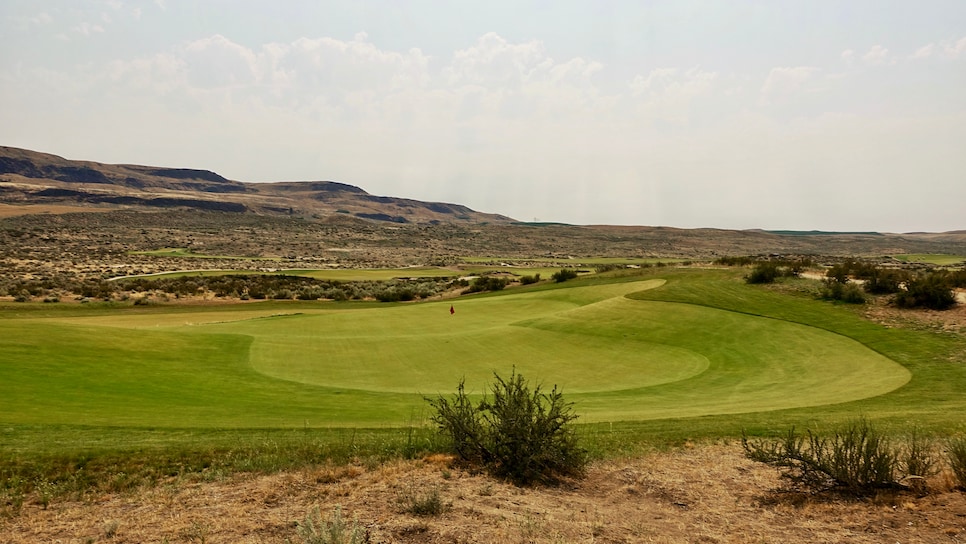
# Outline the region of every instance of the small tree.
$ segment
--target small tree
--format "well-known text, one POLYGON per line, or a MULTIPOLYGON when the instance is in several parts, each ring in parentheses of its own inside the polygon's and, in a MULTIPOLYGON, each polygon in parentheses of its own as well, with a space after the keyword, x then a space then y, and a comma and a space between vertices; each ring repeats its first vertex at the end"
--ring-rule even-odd
POLYGON ((519 485, 538 483, 555 483, 562 477, 573 477, 582 475, 587 459, 586 451, 579 446, 576 434, 570 423, 578 417, 572 411, 572 404, 565 401, 556 387, 549 393, 543 393, 539 384, 532 392, 524 377, 514 371, 507 381, 494 373, 495 381, 491 389, 492 398, 485 396, 475 407, 466 395, 463 380, 459 384, 456 397, 451 400, 441 396, 435 399, 426 399, 436 411, 432 419, 451 440, 453 451, 463 460, 482 465, 496 476, 505 477, 519 485))

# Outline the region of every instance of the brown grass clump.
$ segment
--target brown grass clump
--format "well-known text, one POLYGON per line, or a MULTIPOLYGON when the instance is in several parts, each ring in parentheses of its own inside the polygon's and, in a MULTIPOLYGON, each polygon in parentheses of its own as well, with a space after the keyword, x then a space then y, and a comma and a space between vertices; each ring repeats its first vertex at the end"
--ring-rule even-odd
POLYGON ((601 462, 589 466, 586 479, 555 488, 522 488, 456 467, 444 456, 375 466, 326 466, 270 476, 236 476, 220 482, 174 483, 140 491, 92 497, 82 502, 51 502, 46 510, 29 499, 18 515, 0 520, 0 543, 9 544, 44 542, 116 542, 299 543, 297 524, 316 507, 324 517, 340 506, 344 519, 357 521, 372 542, 523 543, 591 542, 720 543, 772 542, 943 543, 966 541, 966 495, 952 489, 952 476, 943 472, 930 480, 931 495, 892 493, 857 501, 828 496, 810 496, 781 493, 778 471, 745 458, 739 445, 704 445, 632 459, 601 462), (406 497, 424 500, 437 494, 442 508, 430 514, 413 513, 400 506, 406 497))

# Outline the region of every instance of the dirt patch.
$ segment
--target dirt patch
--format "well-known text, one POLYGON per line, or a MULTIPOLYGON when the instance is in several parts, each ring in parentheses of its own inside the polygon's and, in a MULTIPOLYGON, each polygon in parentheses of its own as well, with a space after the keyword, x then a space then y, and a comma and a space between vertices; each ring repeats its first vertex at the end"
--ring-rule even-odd
POLYGON ((296 525, 316 506, 326 519, 338 504, 346 518, 357 520, 372 542, 436 542, 459 543, 510 542, 704 542, 715 543, 762 542, 961 542, 966 536, 966 495, 949 491, 948 476, 937 479, 939 491, 924 497, 903 494, 856 502, 797 497, 773 493, 780 483, 775 470, 745 459, 737 445, 713 445, 593 465, 586 479, 558 488, 521 489, 453 466, 444 459, 398 462, 376 467, 325 467, 268 476, 240 476, 212 483, 171 483, 131 494, 95 496, 84 502, 57 502, 44 509, 35 504, 26 505, 19 516, 0 521, 0 541, 11 544, 42 542, 252 542, 265 543, 300 542, 296 525), (445 506, 441 515, 421 517, 405 512, 407 502, 437 493, 445 506))

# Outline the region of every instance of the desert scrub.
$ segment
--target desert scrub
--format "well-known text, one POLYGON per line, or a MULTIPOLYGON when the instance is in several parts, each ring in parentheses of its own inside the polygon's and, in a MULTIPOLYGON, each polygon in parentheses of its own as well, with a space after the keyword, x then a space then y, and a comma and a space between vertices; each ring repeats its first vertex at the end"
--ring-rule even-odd
POLYGON ((397 499, 403 512, 422 517, 433 517, 441 515, 447 509, 445 505, 438 487, 434 487, 428 491, 422 492, 418 492, 413 489, 409 489, 397 499))
POLYGON ((297 532, 304 544, 363 544, 369 542, 368 536, 355 520, 349 525, 342 516, 341 506, 336 506, 328 520, 322 520, 319 507, 315 506, 306 516, 303 521, 298 523, 297 532))
POLYGON ((565 268, 560 270, 556 272, 551 275, 551 279, 555 282, 559 283, 567 281, 578 277, 578 272, 574 270, 565 268))
POLYGON ((550 393, 544 393, 539 385, 532 390, 526 380, 514 370, 506 381, 494 373, 495 382, 491 388, 492 397, 485 395, 475 407, 466 393, 463 380, 459 384, 456 396, 450 400, 441 395, 435 399, 427 399, 436 412, 431 419, 450 440, 452 449, 462 460, 483 466, 493 475, 506 478, 519 485, 539 483, 557 483, 561 477, 577 477, 582 475, 587 461, 587 451, 579 445, 577 436, 571 424, 578 416, 572 412, 572 403, 565 402, 561 393, 555 386, 550 393))
POLYGON ((956 480, 956 482, 960 489, 966 490, 966 438, 960 437, 949 441, 948 445, 947 454, 949 466, 952 470, 956 480))
MULTIPOLYGON (((812 492, 819 492, 835 489, 857 496, 867 496, 880 489, 901 487, 897 480, 901 462, 901 450, 895 446, 867 420, 861 419, 850 423, 826 436, 807 430, 802 434, 797 433, 793 426, 781 440, 752 440, 743 435, 742 444, 746 454, 750 459, 778 467, 782 470, 782 477, 790 482, 794 489, 812 492)), ((921 463, 921 455, 914 456, 915 463, 921 463)))

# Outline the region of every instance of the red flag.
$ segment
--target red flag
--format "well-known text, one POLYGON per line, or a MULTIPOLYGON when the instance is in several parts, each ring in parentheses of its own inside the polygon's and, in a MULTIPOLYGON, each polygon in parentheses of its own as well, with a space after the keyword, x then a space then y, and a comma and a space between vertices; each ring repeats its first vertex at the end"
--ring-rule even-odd
POLYGON ((450 311, 451 315, 454 314, 455 314, 455 310, 453 306, 451 304, 450 311))

